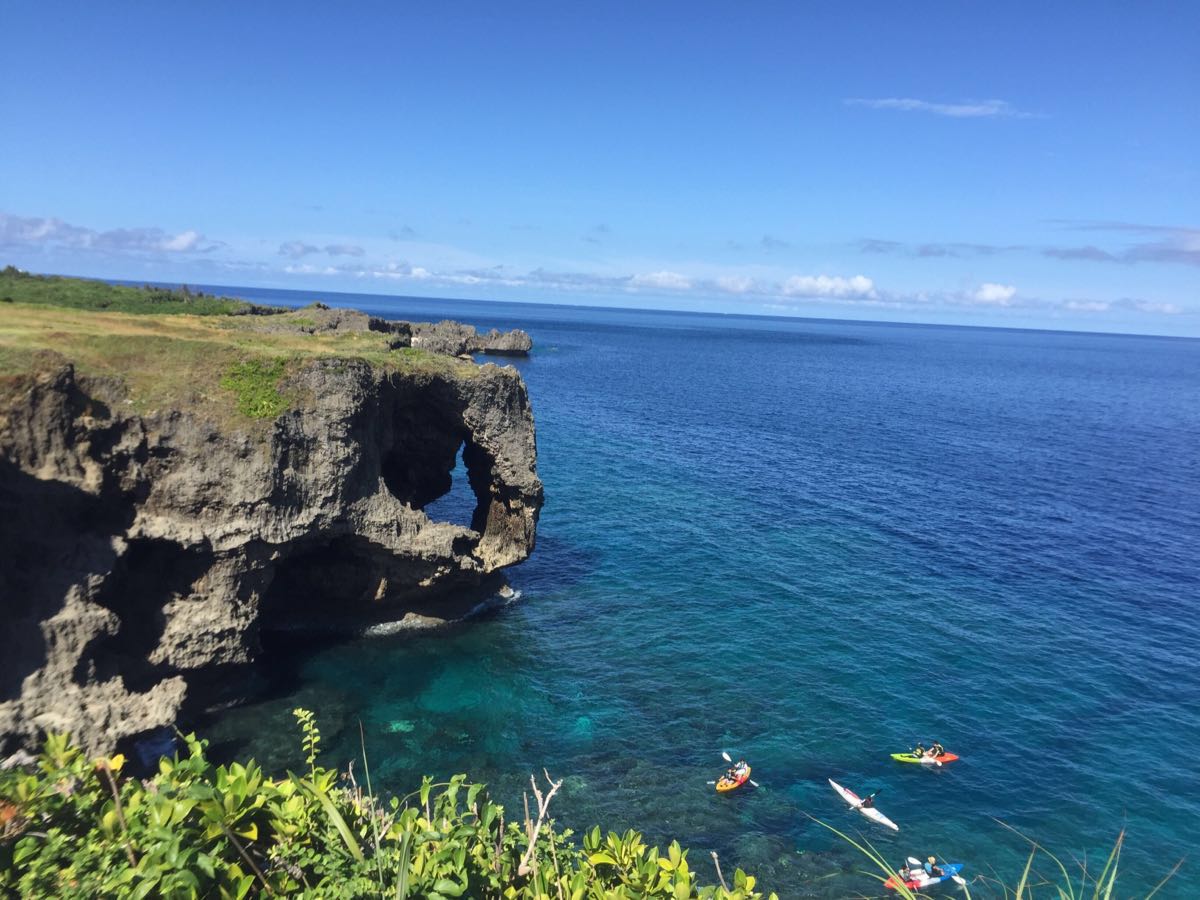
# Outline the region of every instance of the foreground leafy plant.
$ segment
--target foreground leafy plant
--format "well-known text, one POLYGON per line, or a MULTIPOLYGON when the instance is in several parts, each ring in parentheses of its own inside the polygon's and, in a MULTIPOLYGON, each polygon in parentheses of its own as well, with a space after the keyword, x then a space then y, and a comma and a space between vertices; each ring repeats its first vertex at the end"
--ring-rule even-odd
POLYGON ((579 847, 545 815, 551 793, 539 799, 538 822, 506 822, 503 808, 487 799, 482 785, 469 783, 460 775, 437 785, 427 777, 413 794, 384 802, 318 762, 319 731, 311 715, 299 709, 308 772, 272 779, 253 762, 216 767, 206 758, 206 743, 189 734, 183 753, 159 761, 158 772, 143 781, 121 775, 126 763, 121 756, 91 761, 63 735, 50 736, 34 769, 0 772, 0 809, 5 815, 0 837, 0 893, 10 896, 79 898, 100 896, 186 898, 302 897, 553 898, 557 900, 615 900, 638 897, 758 900, 754 879, 737 870, 732 887, 699 885, 677 842, 663 852, 647 846, 637 832, 603 834, 595 827, 579 847))

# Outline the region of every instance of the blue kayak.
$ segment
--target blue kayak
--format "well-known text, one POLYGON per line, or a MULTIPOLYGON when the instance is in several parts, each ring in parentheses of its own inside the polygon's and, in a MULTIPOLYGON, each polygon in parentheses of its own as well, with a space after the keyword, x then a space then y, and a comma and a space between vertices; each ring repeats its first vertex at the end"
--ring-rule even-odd
POLYGON ((889 878, 884 886, 888 889, 895 889, 901 884, 911 889, 922 889, 953 879, 963 869, 963 864, 958 863, 940 865, 941 876, 930 876, 922 869, 914 867, 910 869, 905 869, 889 878))

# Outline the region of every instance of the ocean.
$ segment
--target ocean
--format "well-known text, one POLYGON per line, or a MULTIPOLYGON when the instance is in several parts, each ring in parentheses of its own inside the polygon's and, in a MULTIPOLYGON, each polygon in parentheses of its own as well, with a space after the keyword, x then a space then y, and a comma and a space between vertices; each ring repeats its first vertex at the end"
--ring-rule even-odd
MULTIPOLYGON (((890 860, 934 854, 965 863, 973 897, 1002 896, 989 878, 1017 882, 1031 837, 1073 865, 1100 866, 1123 828, 1121 896, 1142 895, 1196 845, 1192 829, 1200 810, 1200 564, 1200 340, 712 315, 324 293, 321 299, 400 319, 458 319, 482 327, 525 328, 536 342, 531 357, 513 362, 527 382, 534 411, 546 499, 533 558, 509 573, 518 601, 437 635, 398 635, 314 646, 302 657, 278 655, 261 702, 219 714, 201 726, 220 755, 253 755, 270 767, 302 764, 293 706, 317 711, 327 764, 358 757, 361 719, 376 786, 404 794, 424 775, 470 774, 515 814, 532 772, 566 779, 552 810, 566 827, 638 828, 659 844, 677 838, 709 879, 714 849, 726 873, 740 865, 783 898, 881 894, 861 858, 818 822, 865 835, 890 860), (829 787, 828 777, 864 794, 901 827, 893 834, 850 812, 829 787), (708 783, 724 770, 723 751, 749 760, 758 786, 719 796, 708 783), (888 755, 936 739, 963 758, 939 769, 896 763, 888 755)), ((461 471, 439 513, 464 522, 472 505, 461 471)), ((225 287, 219 292, 297 306, 315 294, 225 287)), ((1158 897, 1192 897, 1193 859, 1158 897)))

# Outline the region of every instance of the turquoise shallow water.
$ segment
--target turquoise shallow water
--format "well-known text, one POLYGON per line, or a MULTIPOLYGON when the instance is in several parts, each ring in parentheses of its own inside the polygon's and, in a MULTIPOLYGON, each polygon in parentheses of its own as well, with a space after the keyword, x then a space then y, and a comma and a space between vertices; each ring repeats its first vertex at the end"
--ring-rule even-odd
MULTIPOLYGON (((329 758, 357 756, 361 717, 376 780, 407 792, 423 774, 469 773, 515 810, 530 771, 567 777, 556 812, 566 824, 641 828, 657 841, 679 838, 703 869, 711 848, 785 896, 839 897, 873 892, 858 860, 807 816, 865 832, 891 858, 932 853, 1017 880, 1026 848, 998 818, 1064 855, 1100 862, 1122 826, 1128 828, 1123 896, 1137 895, 1195 845, 1191 824, 1200 813, 1200 665, 1196 664, 1200 529, 1200 342, 1169 339, 744 318, 356 296, 337 300, 398 317, 455 319, 531 331, 536 353, 521 363, 538 420, 539 468, 548 494, 535 555, 510 575, 520 601, 441 636, 376 638, 320 649, 298 666, 281 668, 269 698, 205 725, 222 753, 252 753, 272 766, 296 765, 300 753, 288 710, 300 704, 318 710, 329 758), (844 808, 825 782, 829 776, 862 793, 879 788, 878 807, 902 827, 897 836, 870 825, 844 808), (761 788, 719 798, 705 782, 719 774, 723 749, 750 759, 761 788), (964 759, 936 772, 892 762, 887 756, 919 739, 939 739, 964 759)), ((1192 896, 1188 865, 1160 897, 1192 896)), ((440 507, 451 518, 468 508, 461 483, 440 507)), ((281 292, 246 291, 242 295, 286 303, 281 292)))

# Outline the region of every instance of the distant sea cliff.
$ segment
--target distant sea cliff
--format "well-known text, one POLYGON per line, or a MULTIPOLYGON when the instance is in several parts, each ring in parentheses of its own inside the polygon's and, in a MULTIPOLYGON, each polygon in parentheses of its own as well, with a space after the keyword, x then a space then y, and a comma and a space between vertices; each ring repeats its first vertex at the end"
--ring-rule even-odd
POLYGON ((35 746, 45 732, 68 732, 94 753, 175 721, 188 707, 257 659, 262 629, 317 622, 331 627, 385 621, 416 625, 456 618, 483 593, 502 586, 501 571, 532 553, 542 500, 533 417, 524 383, 516 370, 459 358, 475 352, 525 354, 532 346, 524 332, 480 335, 466 325, 391 322, 317 304, 292 312, 180 290, 144 289, 29 275, 10 268, 0 274, 0 700, 0 755, 35 746), (431 520, 423 508, 447 491, 460 452, 477 503, 469 526, 431 520))

